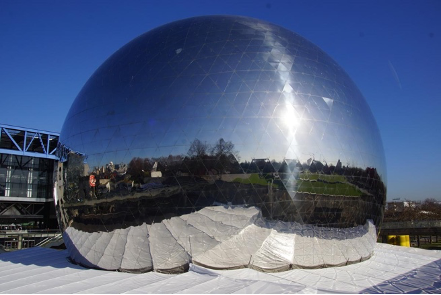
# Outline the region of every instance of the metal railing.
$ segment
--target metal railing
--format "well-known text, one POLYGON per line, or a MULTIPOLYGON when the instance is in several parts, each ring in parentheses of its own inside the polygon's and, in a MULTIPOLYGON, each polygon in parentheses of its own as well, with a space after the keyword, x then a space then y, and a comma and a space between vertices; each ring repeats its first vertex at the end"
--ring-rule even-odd
POLYGON ((435 220, 431 221, 412 221, 392 222, 384 222, 382 225, 382 229, 400 229, 407 228, 411 229, 418 228, 432 228, 436 227, 441 228, 441 220, 435 220))
POLYGON ((47 242, 55 238, 59 238, 61 235, 60 231, 56 230, 0 230, 0 245, 4 250, 9 251, 18 250, 26 248, 30 248, 36 246, 42 245, 43 242, 47 242))

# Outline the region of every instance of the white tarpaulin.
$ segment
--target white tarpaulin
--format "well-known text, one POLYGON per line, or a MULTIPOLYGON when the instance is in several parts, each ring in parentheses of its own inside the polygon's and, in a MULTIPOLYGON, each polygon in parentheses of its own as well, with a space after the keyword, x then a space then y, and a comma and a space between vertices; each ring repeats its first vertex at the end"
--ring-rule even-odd
POLYGON ((293 269, 288 271, 273 273, 266 273, 247 268, 232 270, 211 270, 190 264, 189 272, 182 274, 164 274, 153 272, 138 274, 90 269, 71 264, 67 258, 68 254, 66 250, 62 251, 37 247, 13 252, 0 254, 0 293, 43 293, 47 294, 98 293, 240 293, 382 293, 441 293, 441 252, 381 244, 376 244, 373 256, 369 260, 345 266, 316 269, 293 269))
POLYGON ((369 221, 365 225, 351 228, 330 228, 299 224, 294 222, 267 221, 261 217, 261 212, 256 208, 213 206, 196 212, 149 225, 144 224, 139 226, 107 232, 88 233, 69 227, 64 234, 65 243, 72 246, 68 248, 74 261, 85 266, 101 268, 107 270, 118 270, 140 272, 151 270, 168 273, 180 273, 188 269, 190 263, 214 269, 234 269, 247 267, 269 272, 282 271, 294 268, 318 268, 344 265, 368 259, 372 254, 376 238, 375 226, 369 221))

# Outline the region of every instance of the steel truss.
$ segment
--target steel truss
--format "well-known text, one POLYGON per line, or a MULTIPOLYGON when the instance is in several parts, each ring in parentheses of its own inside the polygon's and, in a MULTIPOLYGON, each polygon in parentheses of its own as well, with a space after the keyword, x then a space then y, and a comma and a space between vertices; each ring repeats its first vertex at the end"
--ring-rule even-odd
POLYGON ((59 133, 43 131, 39 130, 12 126, 0 124, 0 131, 1 135, 0 140, 0 153, 20 155, 58 160, 56 154, 59 137, 59 133))
POLYGON ((0 205, 0 220, 6 218, 10 219, 15 218, 43 218, 44 215, 45 203, 34 203, 12 202, 2 202, 0 205))

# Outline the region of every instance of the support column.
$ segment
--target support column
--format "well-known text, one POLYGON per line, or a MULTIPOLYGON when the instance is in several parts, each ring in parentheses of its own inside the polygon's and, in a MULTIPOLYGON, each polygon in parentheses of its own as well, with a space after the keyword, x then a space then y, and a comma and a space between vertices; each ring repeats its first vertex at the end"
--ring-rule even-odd
POLYGON ((22 249, 22 245, 23 237, 22 235, 18 235, 18 243, 17 248, 18 250, 22 249))

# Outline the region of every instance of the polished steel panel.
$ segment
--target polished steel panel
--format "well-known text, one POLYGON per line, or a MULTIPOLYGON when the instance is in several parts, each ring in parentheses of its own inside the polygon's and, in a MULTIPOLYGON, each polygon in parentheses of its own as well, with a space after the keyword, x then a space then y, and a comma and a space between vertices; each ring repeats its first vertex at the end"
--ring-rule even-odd
MULTIPOLYGON (((149 229, 161 232, 160 224, 173 217, 186 216, 212 206, 259 208, 262 220, 270 222, 279 221, 322 228, 355 228, 371 220, 378 230, 381 223, 386 199, 386 167, 380 134, 370 109, 359 90, 342 68, 317 46, 295 33, 270 23, 245 17, 223 16, 205 16, 177 21, 154 29, 126 44, 101 65, 85 84, 72 105, 62 129, 58 151, 61 158, 56 184, 59 221, 63 230, 70 228, 87 233, 111 232, 147 225, 149 229)), ((104 267, 79 259, 74 249, 70 249, 74 261, 106 269, 123 269, 123 267, 104 267)), ((156 268, 142 267, 144 271, 156 268)))

